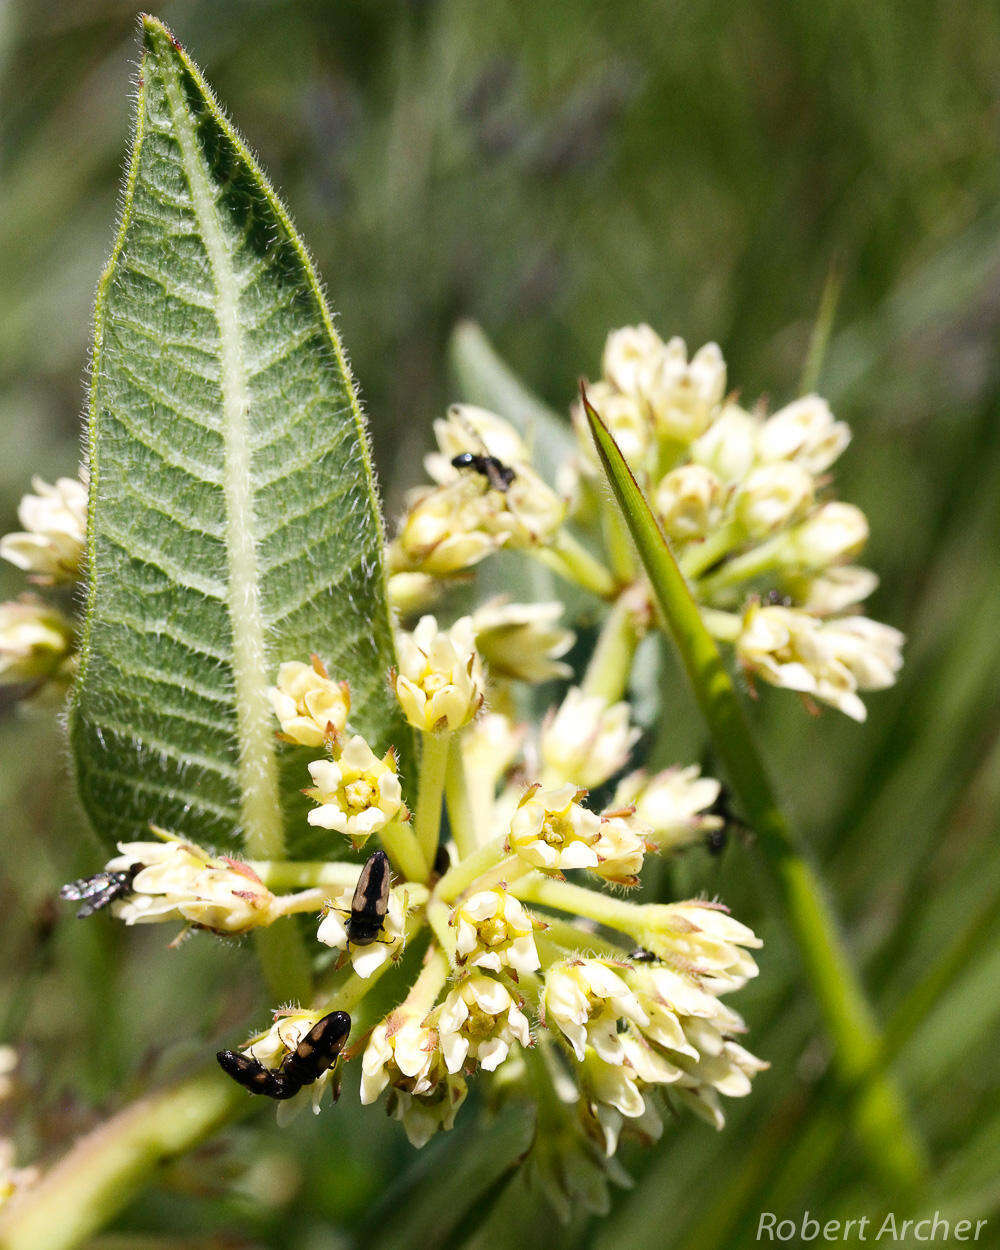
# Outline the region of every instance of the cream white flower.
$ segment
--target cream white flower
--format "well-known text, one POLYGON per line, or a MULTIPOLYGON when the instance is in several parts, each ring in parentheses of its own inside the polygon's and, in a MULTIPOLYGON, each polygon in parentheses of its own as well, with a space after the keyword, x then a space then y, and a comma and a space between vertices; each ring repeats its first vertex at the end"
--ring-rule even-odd
POLYGON ((724 405, 719 414, 704 433, 691 446, 692 461, 709 469, 726 487, 742 481, 755 463, 758 434, 762 423, 759 417, 731 402, 724 405))
POLYGON ((78 578, 85 545, 88 489, 80 479, 61 478, 52 486, 37 476, 31 481, 34 492, 23 496, 17 513, 25 532, 10 533, 0 538, 0 555, 18 567, 35 575, 37 580, 48 583, 71 582, 78 578))
POLYGON ((530 458, 528 450, 519 432, 507 421, 486 409, 466 404, 454 404, 449 408, 447 418, 434 420, 433 429, 440 450, 425 457, 425 466, 429 474, 436 482, 443 483, 454 479, 463 471, 455 468, 451 462, 456 457, 465 453, 491 455, 505 465, 526 464, 530 458))
POLYGON ((389 960, 398 958, 405 943, 405 926, 407 910, 407 893, 404 886, 390 889, 381 931, 375 941, 367 945, 357 946, 349 943, 346 922, 351 910, 354 887, 346 887, 335 892, 328 898, 324 915, 317 929, 317 940, 333 949, 349 951, 352 966, 359 977, 366 979, 389 960))
POLYGON ((436 1131, 450 1129, 467 1092, 462 1076, 448 1072, 440 1049, 437 1029, 400 1007, 374 1029, 362 1058, 361 1101, 366 1105, 375 1101, 386 1087, 390 1087, 389 1112, 401 1120, 412 1145, 422 1147, 436 1131))
POLYGON ((60 611, 32 597, 26 596, 19 601, 0 604, 0 685, 43 681, 58 674, 72 653, 74 638, 74 624, 60 611))
POLYGON ((498 973, 506 966, 516 974, 532 973, 541 966, 534 939, 534 923, 521 902, 502 889, 492 889, 472 894, 454 908, 449 922, 456 929, 456 949, 459 963, 498 973))
POLYGON ((749 928, 733 918, 723 906, 703 900, 692 900, 682 903, 645 905, 642 944, 660 958, 681 968, 697 969, 701 985, 718 994, 739 988, 758 974, 758 967, 748 950, 762 946, 761 941, 749 928))
POLYGON ((467 1060, 473 1060, 489 1071, 493 1071, 507 1058, 512 1046, 517 1042, 524 1046, 530 1045, 531 1039, 528 1020, 506 987, 499 981, 480 973, 474 973, 459 982, 446 998, 440 1010, 437 1023, 442 1054, 449 1073, 458 1073, 467 1060))
POLYGON ((784 460, 752 469, 734 493, 734 506, 737 519, 751 538, 761 538, 773 533, 804 514, 813 502, 815 485, 812 476, 799 465, 784 460))
POLYGON ((438 1131, 448 1131, 454 1126, 455 1118, 467 1095, 467 1084, 461 1075, 448 1073, 439 1059, 436 1068, 436 1079, 421 1093, 413 1093, 401 1086, 395 1086, 391 1089, 387 1103, 388 1112, 401 1122, 411 1145, 420 1150, 438 1131))
POLYGON ((689 444, 706 430, 725 394, 726 382, 726 367, 719 346, 714 343, 705 344, 688 362, 686 345, 683 339, 674 336, 666 345, 645 388, 645 396, 652 412, 657 433, 661 438, 689 444))
MULTIPOLYGON (((274 1012, 274 1022, 270 1029, 254 1038, 242 1048, 242 1052, 272 1070, 278 1069, 289 1053, 295 1049, 324 1013, 320 1011, 287 1009, 274 1012)), ((320 1114, 322 1100, 328 1090, 338 1088, 339 1076, 339 1065, 335 1064, 323 1071, 317 1080, 306 1086, 291 1098, 277 1103, 276 1115, 279 1126, 287 1124, 307 1105, 311 1105, 314 1114, 320 1114)))
POLYGON ((810 473, 816 475, 821 474, 838 458, 850 441, 850 430, 846 423, 835 421, 826 401, 816 395, 806 395, 794 401, 775 413, 764 422, 757 437, 757 452, 760 460, 767 463, 782 460, 794 461, 810 473))
POLYGON ((822 617, 839 614, 860 603, 876 589, 879 583, 877 575, 869 569, 851 565, 834 565, 814 576, 804 575, 784 577, 784 584, 798 606, 812 615, 822 617))
POLYGON ((602 371, 608 382, 619 391, 629 395, 642 395, 648 390, 656 367, 665 349, 664 341, 649 325, 642 324, 634 327, 625 327, 611 332, 607 337, 602 362, 602 371))
POLYGON ((601 818, 598 839, 594 846, 599 862, 591 871, 605 881, 627 887, 638 885, 650 830, 635 819, 631 808, 621 812, 604 813, 601 818))
POLYGON ((553 790, 544 790, 537 786, 531 787, 524 793, 512 818, 507 842, 509 849, 533 867, 546 871, 557 872, 573 868, 596 868, 599 862, 596 846, 600 833, 600 818, 578 802, 583 792, 570 784, 553 790))
POLYGON ((696 1061, 681 1059, 683 1074, 677 1083, 671 1087, 671 1097, 676 1098, 720 1131, 724 1127, 725 1117, 717 1096, 740 1097, 750 1094, 752 1077, 769 1066, 734 1041, 725 1039, 719 1052, 713 1055, 703 1055, 696 1061))
POLYGON ((722 484, 712 471, 701 465, 687 464, 670 471, 657 486, 654 498, 655 510, 668 537, 680 542, 702 538, 721 521, 721 506, 723 491, 722 484))
POLYGON ((513 532, 514 524, 501 493, 482 489, 484 484, 469 472, 440 486, 418 489, 409 495, 407 511, 397 537, 389 548, 389 564, 393 574, 416 571, 435 576, 448 576, 472 567, 501 547, 513 532))
POLYGON ((271 922, 276 916, 276 899, 247 864, 225 858, 216 859, 194 844, 171 837, 164 842, 129 842, 117 844, 121 854, 107 863, 106 870, 112 872, 126 870, 137 864, 143 865, 133 878, 128 896, 112 903, 112 913, 128 925, 151 923, 181 919, 191 925, 223 934, 237 934, 271 922))
POLYGON ((831 501, 821 505, 805 520, 795 527, 788 537, 790 550, 796 563, 807 569, 823 569, 850 559, 859 553, 867 541, 869 534, 868 522, 863 512, 854 505, 838 501, 831 501))
POLYGON ((562 614, 563 605, 557 602, 544 602, 525 604, 507 602, 502 596, 488 601, 474 612, 472 619, 477 649, 494 677, 504 677, 530 682, 540 682, 570 675, 572 669, 558 659, 572 647, 575 640, 574 632, 556 624, 562 614))
POLYGON ((586 696, 578 687, 571 687, 558 710, 550 711, 542 727, 540 746, 544 780, 549 786, 568 781, 587 789, 601 785, 624 766, 641 731, 629 727, 629 705, 624 702, 610 705, 600 696, 586 696))
POLYGON ((425 732, 453 732, 463 727, 475 716, 484 699, 484 681, 481 663, 475 648, 473 620, 463 616, 448 630, 440 630, 433 615, 421 619, 412 633, 400 632, 397 637, 399 668, 395 681, 396 695, 410 724, 425 732))
POLYGON ((747 672, 758 675, 770 683, 811 695, 861 722, 867 713, 858 691, 885 689, 893 684, 902 662, 901 652, 904 636, 892 627, 858 616, 822 621, 796 608, 751 605, 743 617, 743 627, 736 643, 737 656, 747 672))
POLYGON ((350 711, 350 691, 346 682, 335 682, 330 679, 320 660, 314 656, 311 664, 295 661, 285 662, 279 666, 276 685, 268 692, 275 713, 287 738, 302 745, 313 747, 323 744, 326 739, 343 731, 350 711))
POLYGON ((335 758, 314 761, 308 765, 315 787, 305 792, 321 805, 307 814, 311 825, 340 832, 350 837, 356 847, 361 846, 371 835, 405 814, 395 757, 391 749, 379 760, 363 737, 355 734, 340 747, 335 758))
POLYGON ((395 613, 404 618, 413 616, 432 604, 438 597, 442 588, 441 582, 428 572, 403 572, 391 573, 388 579, 388 592, 390 604, 395 613))
POLYGON ((546 972, 543 1000, 546 1023, 552 1022, 564 1034, 578 1060, 583 1061, 588 1044, 607 1063, 622 1064, 625 1060, 625 1048, 617 1028, 619 1020, 629 1020, 642 1027, 649 1021, 634 993, 619 974, 611 969, 606 962, 596 959, 576 959, 550 967, 546 972))
POLYGON ((631 773, 617 787, 612 803, 614 808, 634 807, 635 819, 649 829, 651 838, 664 850, 674 850, 693 843, 711 831, 722 828, 724 822, 720 816, 705 813, 718 799, 722 787, 716 779, 701 776, 697 765, 683 768, 670 768, 650 777, 642 770, 631 773))

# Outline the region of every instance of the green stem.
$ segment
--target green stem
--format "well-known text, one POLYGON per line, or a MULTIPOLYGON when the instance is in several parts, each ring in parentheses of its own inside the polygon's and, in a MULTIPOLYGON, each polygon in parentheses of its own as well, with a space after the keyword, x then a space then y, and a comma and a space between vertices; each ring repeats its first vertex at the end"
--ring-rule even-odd
POLYGON ((731 520, 718 528, 702 542, 688 548, 679 561, 681 569, 687 579, 694 579, 725 556, 744 539, 742 528, 736 522, 731 520))
POLYGON ((526 548, 529 554, 563 577, 602 599, 612 599, 618 588, 618 583, 610 571, 584 548, 565 528, 560 529, 549 545, 526 548))
POLYGON ((323 906, 327 892, 319 888, 313 888, 293 894, 278 895, 272 909, 274 915, 278 917, 307 912, 318 912, 323 906))
POLYGON ((628 953, 626 949, 610 940, 565 920, 546 914, 530 913, 534 920, 538 921, 544 933, 545 939, 566 951, 580 952, 589 951, 618 960, 625 960, 628 953))
POLYGON ((396 820, 380 830, 378 836, 396 871, 409 880, 419 883, 425 883, 430 877, 430 863, 422 851, 414 831, 408 824, 396 820))
POLYGON ((270 890, 318 887, 347 888, 355 886, 361 869, 359 865, 339 862, 311 861, 251 861, 248 865, 270 890))
POLYGON ((424 966, 401 1006, 419 1015, 422 1020, 434 1005, 448 977, 450 970, 448 959, 440 948, 432 944, 427 950, 424 960, 424 966))
POLYGON ((511 885, 511 893, 523 902, 538 904, 583 917, 638 939, 647 927, 647 908, 591 889, 537 874, 521 878, 511 885))
POLYGON ((479 848, 448 871, 437 884, 435 895, 446 902, 451 902, 475 884, 478 888, 487 889, 503 880, 511 881, 529 869, 518 857, 509 853, 506 848, 506 835, 501 835, 479 848), (492 885, 480 883, 488 880, 492 885))
POLYGON ((456 734, 452 736, 445 781, 445 795, 450 827, 460 858, 468 856, 478 844, 475 815, 471 803, 462 745, 462 734, 456 734))
POLYGON ((451 908, 440 899, 434 899, 429 904, 427 910, 427 919, 434 936, 447 956, 450 968, 455 969, 457 961, 456 938, 454 930, 450 923, 451 908))
POLYGON ((432 865, 436 855, 440 832, 442 802, 450 744, 450 734, 425 732, 421 734, 422 745, 417 804, 413 830, 417 844, 426 864, 432 865))
POLYGON ((196 1147, 224 1124, 255 1106, 251 1097, 214 1067, 140 1099, 77 1141, 71 1149, 34 1184, 11 1199, 0 1212, 0 1247, 4 1250, 71 1250, 118 1213, 151 1172, 196 1147))
POLYGON ((584 695, 601 697, 610 704, 622 700, 627 690, 633 661, 640 637, 640 629, 636 618, 633 596, 626 590, 616 601, 604 622, 597 643, 587 667, 581 686, 584 695))
POLYGON ((788 552, 787 534, 780 534, 729 560, 715 573, 701 580, 698 587, 699 597, 709 598, 721 591, 741 584, 784 563, 788 552))
MULTIPOLYGON (((613 439, 592 409, 587 409, 596 445, 633 537, 711 733, 714 749, 725 769, 759 845, 778 882, 792 930, 834 1046, 834 1067, 845 1089, 853 1090, 870 1072, 881 1043, 878 1027, 850 960, 822 885, 779 807, 732 680, 667 543, 613 439)), ((912 1127, 896 1085, 885 1072, 867 1083, 863 1103, 856 1108, 855 1128, 874 1166, 899 1190, 912 1191, 927 1168, 922 1143, 912 1127)))

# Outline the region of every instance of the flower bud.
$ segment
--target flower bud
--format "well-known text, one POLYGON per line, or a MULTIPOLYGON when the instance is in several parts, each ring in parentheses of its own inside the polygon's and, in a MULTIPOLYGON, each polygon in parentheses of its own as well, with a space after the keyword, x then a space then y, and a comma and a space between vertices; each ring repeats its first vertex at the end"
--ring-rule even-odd
POLYGON ((755 462, 757 439, 761 424, 760 418, 744 410, 731 401, 723 407, 719 415, 708 428, 691 446, 691 460, 710 469, 727 487, 743 480, 755 462))
POLYGON ((18 567, 35 575, 37 581, 48 583, 72 582, 78 577, 85 544, 88 489, 80 479, 61 478, 52 486, 37 476, 31 481, 35 494, 26 494, 19 505, 18 516, 26 531, 8 534, 0 538, 0 555, 18 567))
POLYGON ((668 537, 677 541, 684 541, 703 538, 721 520, 721 506, 722 486, 718 479, 709 469, 697 464, 687 464, 674 469, 663 478, 656 490, 654 501, 656 512, 668 537))
POLYGON ((599 836, 594 848, 599 860, 598 866, 591 870, 595 875, 608 882, 630 889, 638 885, 650 831, 637 821, 631 811, 604 813, 601 818, 599 836))
POLYGON ((30 596, 26 596, 19 601, 0 604, 0 685, 43 682, 59 673, 72 651, 74 640, 74 625, 63 613, 30 596))
POLYGON ((660 849, 671 851, 689 845, 713 830, 722 828, 724 823, 721 817, 704 813, 718 798, 721 787, 716 779, 700 776, 697 765, 684 768, 670 768, 648 778, 642 770, 625 777, 616 790, 612 806, 618 807, 634 806, 636 820, 649 828, 651 838, 660 849))
POLYGON ((623 979, 604 962, 597 959, 576 959, 551 967, 546 973, 543 999, 546 1023, 550 1021, 561 1030, 579 1061, 584 1061, 587 1045, 591 1046, 605 1062, 619 1064, 625 1062, 625 1052, 618 1026, 619 1020, 629 1020, 640 1026, 648 1024, 648 1017, 639 1004, 636 996, 623 979))
POLYGON ((675 337, 669 341, 660 357, 645 394, 653 415, 656 432, 660 438, 674 442, 690 443, 706 430, 725 394, 726 368, 720 349, 716 343, 705 344, 688 362, 685 341, 675 337))
POLYGON ((393 572, 388 579, 388 594, 391 607, 399 617, 406 618, 414 616, 432 603, 438 597, 441 590, 441 582, 427 572, 393 572))
POLYGON ((484 698, 484 682, 482 668, 474 643, 474 627, 471 617, 462 617, 448 630, 439 630, 434 616, 424 616, 412 633, 400 632, 397 637, 399 669, 395 679, 396 695, 410 724, 425 732, 454 732, 470 722, 479 710, 484 698))
POLYGON ((295 661, 282 663, 278 669, 277 683, 268 693, 275 713, 287 738, 301 745, 318 747, 329 737, 343 732, 350 709, 350 691, 346 682, 333 682, 317 656, 311 664, 295 661))
POLYGON ((790 535, 790 548, 797 563, 806 568, 820 569, 849 560, 858 554, 864 546, 869 536, 868 522, 863 512, 854 505, 838 501, 831 501, 821 505, 805 520, 798 525, 790 535))
POLYGON ((783 578, 783 583, 799 607, 814 616, 824 617, 841 613, 863 601, 878 587, 879 579, 875 573, 865 568, 851 565, 833 565, 815 576, 793 575, 783 578))
POLYGON ((588 790, 600 786, 624 766, 640 731, 629 726, 629 705, 624 702, 610 705, 600 696, 586 696, 578 687, 571 687, 559 709, 549 711, 542 728, 540 750, 547 785, 571 782, 588 790))
POLYGON ((757 450, 760 460, 767 463, 782 460, 793 461, 814 475, 822 473, 838 458, 850 441, 850 430, 846 423, 835 421, 826 401, 815 395, 807 395, 794 401, 768 418, 760 429, 757 442, 757 450))
POLYGON ((627 395, 636 396, 644 394, 650 379, 663 353, 665 346, 659 335, 648 325, 642 324, 635 327, 625 327, 610 333, 606 341, 602 363, 602 371, 608 382, 619 391, 627 395))
POLYGON ((759 539, 775 532, 803 514, 813 502, 814 483, 810 474, 796 464, 780 461, 770 465, 762 466, 751 471, 735 492, 736 516, 750 538, 759 539))
POLYGON ((572 670, 558 659, 572 647, 576 637, 572 631, 558 627, 555 623, 562 614, 562 605, 556 602, 524 604, 510 603, 499 597, 486 603, 474 613, 472 618, 477 649, 494 677, 504 677, 530 682, 540 682, 570 675, 572 670))

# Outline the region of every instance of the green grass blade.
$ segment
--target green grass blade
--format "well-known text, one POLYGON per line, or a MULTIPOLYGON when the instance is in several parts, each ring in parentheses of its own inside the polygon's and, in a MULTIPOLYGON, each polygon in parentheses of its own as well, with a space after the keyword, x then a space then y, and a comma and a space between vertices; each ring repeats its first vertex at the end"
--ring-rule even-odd
POLYGON ((584 395, 590 426, 602 464, 634 540, 667 627, 676 644, 721 761, 767 861, 775 875, 799 950, 834 1046, 836 1071, 848 1087, 864 1081, 864 1089, 856 1101, 855 1128, 875 1168, 899 1189, 911 1189, 923 1172, 923 1150, 907 1119, 901 1098, 887 1074, 871 1074, 881 1041, 874 1017, 851 964, 820 879, 784 818, 746 720, 733 683, 715 643, 701 622, 700 612, 649 507, 613 438, 584 395))
POLYGON ((309 855, 309 833, 298 794, 306 778, 302 754, 279 746, 265 690, 279 662, 318 653, 336 677, 350 679, 354 698, 352 723, 379 748, 404 743, 405 727, 385 682, 394 655, 382 567, 383 536, 365 430, 345 357, 309 258, 282 205, 185 51, 158 20, 146 16, 135 131, 120 231, 98 291, 88 441, 91 487, 86 625, 70 723, 78 787, 91 822, 107 841, 146 836, 150 820, 216 846, 245 847, 253 856, 309 855))

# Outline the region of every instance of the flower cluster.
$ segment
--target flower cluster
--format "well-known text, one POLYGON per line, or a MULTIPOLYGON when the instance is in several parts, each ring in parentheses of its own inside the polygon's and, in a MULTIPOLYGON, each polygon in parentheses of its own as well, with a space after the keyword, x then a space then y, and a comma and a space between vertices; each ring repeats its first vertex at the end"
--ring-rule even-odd
MULTIPOLYGON (((87 487, 82 479, 61 478, 52 486, 36 476, 32 482, 33 492, 23 496, 17 513, 25 531, 0 536, 0 556, 29 574, 29 579, 39 585, 51 587, 70 585, 78 578, 83 559, 86 529, 87 487)), ((15 601, 0 604, 0 686, 15 686, 20 698, 31 698, 51 688, 63 692, 74 673, 76 640, 74 623, 58 604, 47 602, 37 595, 25 594, 15 601)))

